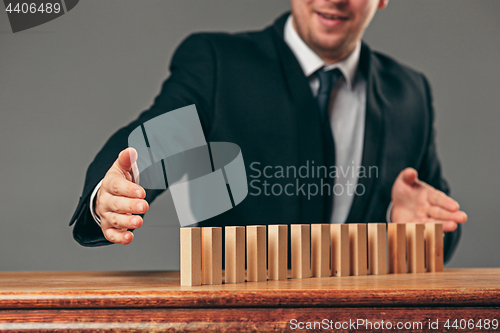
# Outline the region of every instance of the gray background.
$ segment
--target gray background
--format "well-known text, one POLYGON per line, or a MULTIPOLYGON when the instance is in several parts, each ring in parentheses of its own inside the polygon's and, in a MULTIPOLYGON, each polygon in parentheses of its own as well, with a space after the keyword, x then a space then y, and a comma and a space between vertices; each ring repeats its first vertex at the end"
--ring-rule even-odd
MULTIPOLYGON (((16 34, 11 32, 5 11, 0 14, 0 270, 156 270, 179 269, 178 225, 170 197, 164 195, 152 207, 131 245, 85 248, 74 242, 68 223, 81 193, 86 168, 105 141, 116 129, 132 120, 141 111, 149 107, 168 73, 167 67, 173 50, 184 37, 194 31, 236 31, 265 27, 290 6, 287 0, 254 0, 250 1, 210 0, 141 1, 131 0, 87 0, 81 2, 69 13, 44 25, 16 34)), ((500 84, 500 24, 498 20, 500 0, 469 1, 465 0, 393 0, 387 8, 377 14, 365 37, 373 48, 384 52, 425 73, 432 83, 437 117, 438 147, 445 174, 451 185, 453 195, 469 215, 459 248, 448 267, 500 267, 500 249, 498 221, 499 176, 498 163, 500 84)))

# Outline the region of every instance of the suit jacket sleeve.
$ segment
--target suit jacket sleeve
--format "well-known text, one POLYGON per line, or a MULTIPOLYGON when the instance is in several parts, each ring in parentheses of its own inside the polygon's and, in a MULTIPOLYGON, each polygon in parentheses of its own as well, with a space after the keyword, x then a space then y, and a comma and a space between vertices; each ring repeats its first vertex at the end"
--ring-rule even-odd
MULTIPOLYGON (((427 99, 430 121, 430 129, 428 135, 426 151, 419 169, 417 170, 419 174, 419 178, 437 189, 438 189, 449 195, 450 191, 448 184, 442 175, 441 168, 436 149, 434 123, 434 115, 431 91, 430 86, 426 78, 422 76, 425 88, 427 99)), ((457 229, 453 232, 446 232, 444 242, 444 261, 446 262, 450 260, 458 244, 459 239, 460 239, 462 226, 459 223, 457 229)))
MULTIPOLYGON (((161 92, 156 98, 151 108, 143 113, 135 120, 115 133, 105 144, 87 170, 83 192, 75 212, 69 225, 75 224, 73 231, 74 239, 83 246, 98 246, 112 244, 105 239, 100 227, 96 223, 90 213, 89 208, 90 195, 95 187, 103 178, 116 159, 120 151, 128 147, 128 136, 132 130, 144 122, 162 114, 188 105, 195 104, 201 121, 205 136, 208 135, 212 116, 210 112, 213 108, 215 73, 215 52, 207 35, 197 34, 189 37, 179 46, 172 59, 170 70, 172 75, 164 82, 161 92)), ((146 199, 150 204, 162 191, 160 190, 146 190, 146 199)))

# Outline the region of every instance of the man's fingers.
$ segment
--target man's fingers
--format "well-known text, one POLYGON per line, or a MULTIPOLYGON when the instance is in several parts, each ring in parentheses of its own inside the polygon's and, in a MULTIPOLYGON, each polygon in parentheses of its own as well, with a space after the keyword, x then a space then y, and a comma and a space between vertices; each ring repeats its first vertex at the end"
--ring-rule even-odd
POLYGON ((431 218, 441 220, 446 220, 453 221, 457 223, 463 223, 467 221, 467 215, 462 211, 458 211, 452 212, 448 210, 442 208, 438 206, 430 206, 427 213, 430 217, 431 218))
POLYGON ((446 232, 451 232, 455 231, 458 225, 456 222, 452 221, 446 221, 434 219, 430 219, 424 222, 429 223, 439 223, 443 224, 443 231, 446 232))
POLYGON ((458 225, 456 222, 452 221, 447 221, 437 220, 434 222, 438 223, 442 223, 443 225, 443 231, 446 232, 452 232, 456 230, 458 226, 458 225))
POLYGON ((147 201, 139 199, 132 199, 124 197, 116 196, 110 196, 106 198, 106 202, 102 205, 102 212, 110 212, 122 214, 143 214, 147 212, 149 208, 147 201))
POLYGON ((105 230, 104 231, 104 235, 107 240, 114 243, 126 245, 131 243, 134 237, 133 233, 129 231, 125 230, 120 230, 113 228, 109 228, 105 230))
POLYGON ((111 212, 107 212, 101 215, 101 224, 105 227, 112 227, 118 229, 136 229, 141 227, 143 223, 143 220, 141 216, 125 214, 120 214, 111 212))
POLYGON ((138 155, 137 151, 133 148, 128 148, 120 152, 120 153, 116 161, 115 160, 115 164, 121 171, 126 172, 130 172, 132 168, 133 163, 137 162, 138 155))
POLYGON ((101 187, 97 193, 97 197, 95 211, 101 218, 101 228, 106 239, 112 242, 126 245, 133 241, 134 235, 126 229, 136 229, 142 226, 143 222, 142 217, 136 215, 146 213, 149 208, 147 201, 143 200, 146 195, 145 190, 140 186, 132 182, 133 167, 137 161, 138 155, 136 150, 132 148, 127 148, 120 153, 117 159, 104 178, 101 187))
POLYGON ((120 176, 116 175, 113 175, 109 177, 105 177, 102 186, 106 192, 115 196, 120 196, 124 197, 133 198, 143 199, 145 196, 145 190, 140 186, 120 176))
POLYGON ((416 170, 412 168, 407 168, 402 171, 401 175, 404 182, 409 185, 413 185, 417 180, 418 178, 418 174, 416 170))
POLYGON ((458 226, 458 224, 452 221, 446 221, 441 223, 443 223, 443 231, 446 232, 452 232, 456 230, 458 226))
POLYGON ((459 210, 460 207, 457 201, 456 201, 442 192, 434 189, 431 189, 429 195, 428 194, 428 199, 431 204, 431 205, 438 206, 451 212, 455 212, 459 210))

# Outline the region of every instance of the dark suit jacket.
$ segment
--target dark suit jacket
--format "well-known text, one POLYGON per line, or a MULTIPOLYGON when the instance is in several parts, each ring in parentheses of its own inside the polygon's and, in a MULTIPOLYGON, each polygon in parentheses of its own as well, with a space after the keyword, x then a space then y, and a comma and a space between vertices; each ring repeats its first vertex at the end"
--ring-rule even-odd
MULTIPOLYGON (((127 147, 127 139, 130 132, 142 123, 163 113, 192 104, 196 105, 207 141, 224 141, 236 143, 241 147, 248 175, 256 175, 248 168, 252 162, 260 162, 262 166, 301 166, 314 161, 315 165, 323 165, 324 154, 319 109, 301 67, 283 39, 284 24, 289 14, 285 14, 271 26, 262 31, 235 34, 205 33, 189 36, 177 49, 171 63, 171 75, 165 82, 152 107, 143 113, 134 121, 114 134, 99 152, 87 171, 84 190, 70 224, 76 223, 73 232, 75 240, 85 246, 96 246, 109 244, 89 212, 89 197, 96 184, 101 180, 120 152, 127 147)), ((347 222, 385 222, 385 214, 391 199, 391 188, 399 172, 409 166, 419 171, 419 178, 448 194, 448 187, 442 176, 434 139, 432 101, 429 85, 425 77, 384 55, 372 51, 367 45, 362 44, 359 73, 365 76, 367 85, 366 120, 362 162, 365 167, 377 166, 378 177, 360 178, 359 182, 365 186, 365 195, 355 197, 347 222)), ((206 226, 291 223, 317 223, 329 221, 329 201, 318 195, 309 199, 304 195, 258 196, 248 195, 246 199, 236 207, 199 225, 206 226)), ((445 260, 449 259, 460 238, 460 228, 453 233, 447 233, 445 240, 445 260)), ((161 191, 147 190, 147 199, 150 203, 161 191)), ((273 179, 273 183, 287 184, 291 179, 273 179)), ((319 183, 321 179, 306 179, 310 183, 319 183)))

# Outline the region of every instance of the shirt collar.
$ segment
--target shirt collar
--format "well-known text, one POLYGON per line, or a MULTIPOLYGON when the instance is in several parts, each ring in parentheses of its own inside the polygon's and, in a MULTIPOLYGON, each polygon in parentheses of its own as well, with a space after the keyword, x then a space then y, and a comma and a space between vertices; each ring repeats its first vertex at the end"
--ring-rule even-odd
POLYGON ((291 14, 286 21, 284 32, 284 39, 285 41, 292 51, 297 59, 306 77, 308 77, 324 66, 326 71, 337 68, 341 71, 346 81, 348 87, 351 89, 355 78, 359 62, 361 46, 361 42, 358 42, 353 52, 348 57, 341 61, 333 64, 328 64, 323 61, 300 37, 293 26, 293 19, 291 14))

